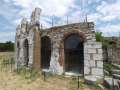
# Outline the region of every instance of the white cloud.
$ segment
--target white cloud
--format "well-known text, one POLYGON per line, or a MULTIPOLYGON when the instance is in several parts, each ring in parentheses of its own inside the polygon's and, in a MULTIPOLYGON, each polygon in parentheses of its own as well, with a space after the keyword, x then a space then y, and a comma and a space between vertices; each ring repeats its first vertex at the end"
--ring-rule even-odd
POLYGON ((120 19, 120 0, 116 0, 116 2, 112 3, 108 3, 104 1, 98 6, 96 10, 103 15, 101 19, 104 21, 110 21, 116 19, 120 19))
MULTIPOLYGON (((81 9, 80 1, 78 0, 5 0, 3 1, 7 3, 6 4, 2 4, 0 3, 1 6, 0 11, 0 15, 6 19, 6 20, 12 24, 11 27, 13 27, 14 30, 15 28, 15 24, 17 27, 17 24, 21 21, 22 17, 30 17, 31 13, 35 7, 40 7, 42 10, 40 22, 41 23, 43 24, 43 27, 51 27, 51 23, 52 21, 51 17, 53 16, 56 16, 61 19, 57 22, 54 22, 54 25, 60 25, 67 24, 67 14, 68 16, 68 21, 69 23, 73 23, 83 21, 83 19, 85 19, 84 15, 80 12, 82 12, 81 9), (14 5, 19 8, 15 8, 13 7, 14 5), (75 1, 79 2, 79 3, 75 4, 75 1)), ((105 0, 100 3, 102 1, 100 0, 82 0, 84 1, 83 3, 85 7, 87 7, 88 4, 90 5, 94 5, 92 4, 97 3, 99 4, 96 8, 96 12, 93 13, 91 12, 88 13, 88 21, 94 21, 96 25, 97 24, 101 22, 103 22, 102 24, 107 21, 111 22, 111 24, 106 25, 106 27, 101 26, 101 27, 97 29, 99 29, 103 32, 105 33, 103 34, 110 32, 110 33, 114 33, 119 32, 119 24, 116 25, 112 23, 112 20, 119 20, 120 18, 120 9, 119 4, 120 6, 120 0, 117 0, 112 3, 108 3, 108 0, 106 2, 105 0), (87 4, 85 3, 89 3, 87 4)), ((2 33, 2 36, 0 36, 0 40, 4 40, 3 41, 8 39, 8 37, 11 37, 13 41, 13 39, 15 34, 11 33, 6 33, 0 32, 1 35, 2 33)), ((84 12, 90 11, 91 7, 88 8, 84 8, 85 11, 84 12)), ((14 32, 16 31, 11 29, 12 32, 14 32)), ((9 30, 9 27, 5 29, 8 30, 9 30)), ((7 26, 9 26, 8 24, 7 26)))
POLYGON ((49 15, 50 16, 55 15, 60 17, 64 16, 69 9, 70 5, 72 5, 74 2, 74 0, 13 0, 15 5, 18 5, 22 7, 24 9, 20 12, 20 16, 22 13, 22 15, 26 15, 30 14, 32 10, 36 7, 38 7, 42 8, 43 13, 42 11, 42 13, 45 15, 49 15))
POLYGON ((119 35, 120 31, 120 24, 109 24, 103 27, 100 27, 99 30, 103 32, 104 35, 110 36, 114 36, 114 34, 119 35))
POLYGON ((98 22, 98 19, 99 21, 102 17, 102 15, 98 13, 91 13, 93 14, 89 14, 88 17, 88 21, 98 22))

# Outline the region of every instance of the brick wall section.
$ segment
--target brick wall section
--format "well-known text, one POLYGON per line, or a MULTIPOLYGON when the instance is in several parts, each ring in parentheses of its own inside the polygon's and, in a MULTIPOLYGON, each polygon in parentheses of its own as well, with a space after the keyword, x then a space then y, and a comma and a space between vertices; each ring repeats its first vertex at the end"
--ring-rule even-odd
POLYGON ((40 39, 40 35, 39 31, 35 31, 34 45, 34 60, 33 67, 37 69, 40 69, 41 65, 40 67, 41 63, 40 65, 41 61, 40 63, 41 56, 41 52, 40 47, 41 49, 40 39))

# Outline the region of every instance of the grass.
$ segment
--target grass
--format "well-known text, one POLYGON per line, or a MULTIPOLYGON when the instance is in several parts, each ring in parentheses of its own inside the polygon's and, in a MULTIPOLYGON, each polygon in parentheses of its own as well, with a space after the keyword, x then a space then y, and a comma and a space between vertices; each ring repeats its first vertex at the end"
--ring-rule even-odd
MULTIPOLYGON (((79 81, 79 89, 77 89, 78 85, 78 83, 77 78, 73 77, 75 78, 70 79, 69 84, 70 88, 69 86, 69 90, 102 90, 97 84, 95 85, 88 85, 84 83, 84 79, 81 77, 79 81)), ((106 90, 105 88, 104 90, 106 90)))
POLYGON ((41 76, 40 75, 39 71, 35 69, 28 69, 24 67, 22 68, 20 68, 20 69, 16 71, 16 73, 26 79, 34 80, 38 78, 37 77, 41 76))
MULTIPOLYGON (((44 81, 44 76, 42 75, 40 71, 33 69, 29 70, 31 69, 26 69, 25 67, 21 68, 18 72, 14 72, 14 71, 11 72, 9 67, 4 67, 5 71, 3 70, 2 72, 0 69, 0 90, 103 90, 99 88, 98 85, 90 85, 90 86, 85 84, 84 81, 83 77, 80 78, 80 82, 79 84, 80 88, 78 89, 77 77, 71 77, 67 78, 62 75, 58 76, 60 75, 54 75, 50 74, 50 73, 46 75, 46 79, 44 81)), ((10 57, 8 57, 7 55, 10 55, 9 53, 5 53, 1 54, 0 52, 0 55, 4 55, 1 57, 3 57, 6 58, 6 59, 11 57, 11 56, 13 57, 12 55, 14 55, 13 52, 10 57), (8 58, 5 57, 7 56, 7 57, 8 58)), ((2 61, 1 59, 0 61, 2 61)))
POLYGON ((14 58, 14 52, 0 52, 0 60, 5 60, 9 59, 14 58))

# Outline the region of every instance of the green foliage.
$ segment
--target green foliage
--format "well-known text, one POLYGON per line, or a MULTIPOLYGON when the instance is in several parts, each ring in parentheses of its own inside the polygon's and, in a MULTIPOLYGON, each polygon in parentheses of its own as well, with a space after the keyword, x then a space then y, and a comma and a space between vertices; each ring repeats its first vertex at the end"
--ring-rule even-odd
POLYGON ((14 43, 10 41, 5 42, 7 43, 0 43, 0 50, 1 52, 10 51, 14 51, 14 43))
POLYGON ((104 64, 104 69, 110 73, 111 75, 112 73, 112 65, 110 64, 104 64))
POLYGON ((102 41, 102 48, 104 48, 104 49, 109 47, 110 45, 108 41, 104 39, 102 41))
POLYGON ((95 33, 96 39, 96 41, 101 42, 103 39, 102 32, 97 32, 95 33))
POLYGON ((110 47, 110 41, 108 40, 104 40, 106 39, 102 36, 102 32, 97 32, 95 33, 96 41, 101 42, 102 42, 102 48, 105 48, 103 49, 110 47))
POLYGON ((120 69, 120 68, 112 64, 104 64, 104 69, 107 70, 111 75, 112 73, 112 69, 120 69))

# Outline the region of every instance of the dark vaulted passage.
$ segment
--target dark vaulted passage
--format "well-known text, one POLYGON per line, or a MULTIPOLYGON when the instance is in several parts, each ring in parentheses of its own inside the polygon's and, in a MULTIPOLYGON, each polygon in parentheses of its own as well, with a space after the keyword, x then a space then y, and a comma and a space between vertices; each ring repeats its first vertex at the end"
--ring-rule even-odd
POLYGON ((49 37, 45 36, 41 38, 41 68, 44 69, 48 69, 50 65, 51 51, 51 42, 49 37))
POLYGON ((29 46, 28 41, 29 40, 25 39, 24 44, 24 54, 25 62, 25 66, 27 66, 28 68, 29 58, 29 46))
POLYGON ((71 72, 83 74, 84 72, 83 73, 84 69, 84 63, 83 48, 83 42, 81 38, 77 35, 75 34, 71 34, 73 35, 69 35, 65 40, 64 43, 64 47, 65 61, 65 72, 71 72))

